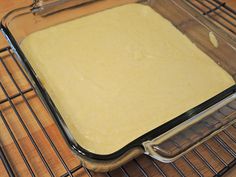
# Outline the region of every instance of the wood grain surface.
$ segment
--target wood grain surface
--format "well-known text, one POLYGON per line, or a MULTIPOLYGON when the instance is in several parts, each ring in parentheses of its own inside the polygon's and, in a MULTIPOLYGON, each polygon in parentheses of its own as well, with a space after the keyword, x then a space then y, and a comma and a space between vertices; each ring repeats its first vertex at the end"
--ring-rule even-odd
MULTIPOLYGON (((142 170, 145 170, 149 176, 161 176, 162 171, 156 169, 161 168, 166 175, 171 177, 180 176, 177 172, 179 168, 184 172, 185 176, 197 176, 193 169, 189 167, 189 164, 182 158, 170 165, 151 160, 146 156, 142 155, 135 160, 130 162, 123 167, 108 173, 112 176, 124 176, 124 171, 132 177, 144 176, 142 170), (141 166, 141 170, 137 167, 141 166)), ((35 119, 26 102, 22 96, 13 99, 13 104, 19 115, 25 123, 31 133, 43 156, 56 176, 60 176, 66 172, 66 171, 62 164, 59 160, 56 155, 35 119)), ((27 133, 23 128, 18 117, 9 102, 0 104, 0 108, 7 123, 13 131, 12 133, 15 135, 22 149, 34 172, 39 176, 48 176, 48 171, 39 156, 27 133)), ((64 141, 52 119, 42 104, 34 91, 29 91, 25 96, 42 124, 56 146, 69 169, 72 169, 80 164, 79 160, 73 155, 66 145, 64 141)), ((216 153, 223 157, 225 162, 228 163, 232 161, 234 157, 225 150, 220 147, 219 143, 211 139, 204 145, 199 146, 193 151, 187 154, 186 157, 204 176, 213 176, 215 172, 205 165, 201 158, 195 154, 201 152, 204 158, 217 172, 223 168, 224 164, 206 149, 206 145, 211 147, 216 153)), ((29 172, 14 144, 12 139, 9 134, 3 121, 0 120, 0 141, 15 173, 18 176, 29 176, 29 172)), ((9 54, 9 52, 3 52, 0 56, 11 73, 20 89, 24 91, 31 88, 30 84, 27 81, 17 65, 9 54)), ((19 92, 9 76, 8 72, 4 67, 2 61, 0 64, 0 81, 6 90, 8 95, 13 96, 19 92)), ((0 0, 0 18, 8 11, 17 7, 20 7, 24 4, 30 4, 31 0, 0 0)), ((225 133, 230 133, 236 140, 236 131, 234 127, 231 127, 225 132, 220 133, 219 137, 225 141, 232 149, 236 150, 236 143, 225 133)), ((0 160, 0 176, 3 177, 8 176, 0 160)), ((236 168, 232 168, 225 176, 230 177, 236 176, 236 168)), ((0 48, 7 46, 6 41, 0 35, 0 48)), ((82 169, 77 172, 75 176, 88 176, 86 172, 82 169)), ((6 98, 6 94, 0 88, 0 100, 4 100, 6 98)), ((228 0, 228 2, 236 7, 236 4, 234 0, 228 0)), ((107 175, 104 174, 99 174, 97 173, 93 176, 102 177, 107 175)))

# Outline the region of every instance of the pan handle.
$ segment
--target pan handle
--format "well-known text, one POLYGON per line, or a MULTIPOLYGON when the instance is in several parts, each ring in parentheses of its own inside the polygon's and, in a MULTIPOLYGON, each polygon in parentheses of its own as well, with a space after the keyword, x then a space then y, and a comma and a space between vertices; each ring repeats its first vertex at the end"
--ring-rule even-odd
POLYGON ((210 108, 204 112, 197 115, 192 118, 187 122, 184 123, 169 131, 163 135, 152 140, 144 142, 143 145, 145 150, 145 154, 146 154, 162 162, 168 163, 176 160, 197 146, 211 138, 213 136, 222 131, 228 127, 236 122, 236 99, 234 94, 217 104, 210 108))
POLYGON ((143 3, 143 0, 113 0, 112 1, 115 1, 111 3, 111 1, 111 0, 38 0, 33 0, 34 4, 34 8, 32 10, 35 15, 45 16, 70 8, 75 7, 79 7, 84 6, 90 4, 101 3, 101 4, 105 3, 110 4, 109 7, 111 7, 111 4, 123 5, 121 4, 134 3, 134 2, 137 3, 138 2, 143 3))
POLYGON ((71 8, 71 7, 84 5, 90 3, 100 1, 98 0, 34 0, 35 2, 35 8, 33 10, 34 14, 44 16, 60 11, 64 9, 71 8))

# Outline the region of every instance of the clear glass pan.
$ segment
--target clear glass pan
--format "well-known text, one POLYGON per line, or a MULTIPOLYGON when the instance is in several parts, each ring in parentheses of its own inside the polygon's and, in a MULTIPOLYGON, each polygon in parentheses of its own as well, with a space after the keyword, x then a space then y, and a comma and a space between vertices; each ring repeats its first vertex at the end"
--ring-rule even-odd
POLYGON ((121 165, 140 154, 145 153, 163 162, 170 162, 175 160, 193 148, 234 123, 236 120, 236 85, 230 88, 203 103, 155 129, 143 135, 113 154, 105 155, 94 154, 82 148, 69 132, 68 129, 59 112, 38 78, 36 74, 19 46, 20 42, 27 36, 32 33, 52 26, 61 23, 106 9, 128 3, 144 3, 150 6, 167 19, 178 29, 183 33, 203 51, 219 64, 224 69, 236 80, 236 39, 225 32, 196 11, 183 0, 102 0, 50 0, 48 1, 35 1, 29 6, 16 9, 8 13, 1 21, 1 30, 11 46, 19 61, 29 76, 37 91, 41 99, 53 117, 70 148, 77 154, 87 168, 97 171, 108 171, 121 165), (215 34, 218 43, 218 47, 213 46, 208 36, 210 32, 215 34))

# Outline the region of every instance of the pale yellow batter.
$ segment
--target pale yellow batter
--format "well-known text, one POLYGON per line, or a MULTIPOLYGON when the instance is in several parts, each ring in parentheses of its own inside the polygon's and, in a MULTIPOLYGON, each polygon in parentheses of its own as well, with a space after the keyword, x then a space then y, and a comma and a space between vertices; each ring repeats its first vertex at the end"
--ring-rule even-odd
POLYGON ((169 22, 149 7, 138 4, 129 4, 84 17, 31 34, 21 43, 21 47, 59 110, 74 137, 82 147, 94 153, 101 154, 109 154, 118 150, 136 138, 185 112, 221 92, 234 84, 234 79, 202 52, 186 37, 169 22))

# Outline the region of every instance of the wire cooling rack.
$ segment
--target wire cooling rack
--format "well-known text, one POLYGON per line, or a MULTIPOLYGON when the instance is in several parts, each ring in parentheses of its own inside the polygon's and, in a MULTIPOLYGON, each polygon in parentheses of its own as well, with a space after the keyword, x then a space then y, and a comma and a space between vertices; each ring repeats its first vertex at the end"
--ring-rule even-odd
POLYGON ((220 0, 184 0, 188 3, 202 14, 211 20, 216 24, 224 29, 230 33, 234 35, 236 35, 236 9, 235 9, 229 5, 232 3, 236 3, 234 1, 220 0))
MULTIPOLYGON (((142 176, 149 177, 164 176, 162 177, 189 176, 221 176, 236 164, 236 124, 230 127, 212 138, 173 163, 165 164, 157 161, 147 156, 143 155, 137 158, 116 170, 106 173, 95 173, 90 171, 82 166, 79 161, 71 152, 66 145, 64 141, 52 119, 39 99, 35 90, 23 70, 17 62, 17 59, 9 46, 0 50, 0 159, 0 177, 29 176, 56 176, 65 177, 69 176, 110 177, 137 177, 142 176)), ((235 9, 229 7, 226 1, 212 0, 185 0, 195 9, 234 36, 236 33, 236 14, 235 9)))
POLYGON ((105 176, 113 177, 124 176, 128 177, 147 176, 187 176, 191 175, 196 176, 219 176, 223 174, 235 164, 236 160, 236 126, 232 126, 210 140, 195 149, 175 162, 168 164, 164 164, 143 155, 134 160, 122 167, 109 173, 94 173, 81 166, 80 162, 74 156, 68 149, 55 125, 42 104, 38 98, 36 93, 32 85, 23 70, 17 62, 16 57, 9 46, 0 50, 0 144, 0 155, 2 162, 0 166, 1 176, 60 176, 64 177, 69 176, 92 176, 96 177, 105 176))

